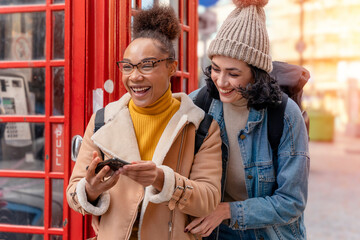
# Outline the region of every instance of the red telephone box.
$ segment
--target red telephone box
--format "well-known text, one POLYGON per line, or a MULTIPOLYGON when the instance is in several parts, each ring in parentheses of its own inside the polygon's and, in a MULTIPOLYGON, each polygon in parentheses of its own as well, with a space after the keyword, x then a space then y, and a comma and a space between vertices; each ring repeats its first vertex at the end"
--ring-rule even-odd
POLYGON ((0 239, 36 240, 40 239, 51 240, 86 239, 92 235, 89 217, 84 217, 68 208, 65 192, 74 162, 70 158, 70 143, 73 136, 83 134, 88 120, 95 109, 119 98, 126 92, 121 83, 121 75, 114 62, 121 59, 124 50, 131 40, 130 28, 131 20, 138 9, 150 7, 157 2, 172 5, 178 14, 182 28, 181 35, 176 43, 177 55, 179 62, 178 70, 172 81, 173 91, 183 91, 189 93, 197 88, 197 0, 25 0, 1 0, 0 5, 0 239))

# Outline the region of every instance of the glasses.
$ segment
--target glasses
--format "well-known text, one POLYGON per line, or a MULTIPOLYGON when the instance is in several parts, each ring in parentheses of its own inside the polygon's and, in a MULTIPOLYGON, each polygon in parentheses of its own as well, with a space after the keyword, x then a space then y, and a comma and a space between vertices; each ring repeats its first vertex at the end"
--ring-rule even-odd
POLYGON ((117 65, 121 72, 126 75, 129 75, 134 71, 135 67, 137 68, 139 72, 143 74, 147 74, 152 73, 153 70, 156 64, 163 61, 169 60, 173 60, 172 56, 167 58, 153 61, 151 60, 146 60, 142 61, 137 64, 133 64, 126 61, 120 61, 116 62, 117 65))

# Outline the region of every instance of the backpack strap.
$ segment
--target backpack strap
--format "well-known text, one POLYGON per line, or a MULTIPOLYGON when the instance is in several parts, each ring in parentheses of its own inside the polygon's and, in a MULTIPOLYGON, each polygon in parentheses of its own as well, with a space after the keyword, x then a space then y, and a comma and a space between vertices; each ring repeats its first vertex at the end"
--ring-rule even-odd
POLYGON ((204 118, 202 121, 199 126, 199 127, 196 132, 195 139, 195 148, 194 155, 197 153, 201 146, 204 140, 208 133, 209 128, 212 122, 213 118, 212 116, 206 113, 205 114, 204 118))
POLYGON ((268 110, 268 118, 267 122, 268 134, 268 141, 269 141, 274 154, 274 156, 276 156, 281 137, 283 132, 284 124, 284 116, 286 105, 287 105, 288 97, 285 93, 282 93, 282 100, 281 104, 275 107, 269 107, 268 110))
MULTIPOLYGON (((95 114, 95 120, 94 133, 102 127, 105 123, 104 118, 105 108, 102 108, 98 110, 95 114)), ((104 158, 104 153, 100 150, 101 156, 103 160, 104 158)))
POLYGON ((205 86, 200 89, 194 101, 195 106, 196 105, 205 111, 205 115, 204 118, 200 124, 195 136, 195 149, 194 154, 196 154, 200 148, 204 140, 207 135, 208 131, 213 119, 214 118, 210 115, 208 113, 212 100, 210 96, 206 86, 205 86))
POLYGON ((208 113, 212 100, 212 98, 210 96, 208 91, 207 90, 207 86, 205 86, 201 88, 196 97, 194 101, 195 105, 196 105, 205 111, 205 113, 208 113))

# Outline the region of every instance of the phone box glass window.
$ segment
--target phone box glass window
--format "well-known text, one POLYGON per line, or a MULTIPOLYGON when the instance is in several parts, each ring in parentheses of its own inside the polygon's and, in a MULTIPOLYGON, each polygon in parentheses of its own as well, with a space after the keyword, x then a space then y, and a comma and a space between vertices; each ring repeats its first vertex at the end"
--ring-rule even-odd
POLYGON ((0 14, 0 37, 1 41, 0 48, 0 60, 11 60, 15 61, 36 60, 45 59, 45 12, 33 12, 31 13, 22 13, 4 14, 0 14))

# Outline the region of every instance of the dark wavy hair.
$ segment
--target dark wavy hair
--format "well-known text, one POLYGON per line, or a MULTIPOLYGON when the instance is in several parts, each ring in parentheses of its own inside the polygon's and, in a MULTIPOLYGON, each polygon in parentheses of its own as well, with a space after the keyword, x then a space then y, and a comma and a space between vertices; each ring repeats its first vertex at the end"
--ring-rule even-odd
POLYGON ((155 4, 152 8, 144 10, 139 11, 137 15, 134 16, 133 29, 132 27, 134 40, 138 38, 149 38, 155 40, 156 44, 159 48, 162 53, 168 54, 171 58, 175 59, 175 50, 172 41, 176 39, 179 35, 181 30, 180 24, 176 14, 173 8, 169 6, 164 6, 155 4))
MULTIPOLYGON (((254 79, 254 83, 250 83, 245 87, 238 86, 237 91, 242 94, 242 96, 248 100, 247 108, 253 108, 257 110, 264 109, 268 107, 273 107, 281 104, 282 94, 280 87, 275 79, 271 78, 267 72, 263 70, 248 64, 251 70, 252 75, 254 79)), ((220 99, 218 91, 211 77, 211 65, 205 68, 204 73, 207 78, 205 79, 208 91, 211 97, 216 99, 220 99)))

